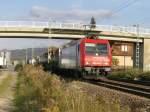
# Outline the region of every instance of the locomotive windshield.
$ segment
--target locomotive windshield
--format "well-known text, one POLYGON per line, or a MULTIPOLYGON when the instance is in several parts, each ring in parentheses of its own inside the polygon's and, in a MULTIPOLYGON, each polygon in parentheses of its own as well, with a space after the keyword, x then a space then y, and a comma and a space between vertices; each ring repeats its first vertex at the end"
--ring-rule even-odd
POLYGON ((107 55, 108 53, 108 49, 107 44, 100 44, 90 43, 86 43, 85 46, 85 50, 86 54, 93 55, 107 55))

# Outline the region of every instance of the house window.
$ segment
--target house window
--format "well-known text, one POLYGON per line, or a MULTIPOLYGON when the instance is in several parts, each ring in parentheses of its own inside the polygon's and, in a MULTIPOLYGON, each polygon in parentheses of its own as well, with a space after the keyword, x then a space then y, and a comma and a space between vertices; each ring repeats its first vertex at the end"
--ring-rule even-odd
POLYGON ((127 52, 128 50, 128 46, 126 45, 121 45, 121 51, 123 52, 127 52))

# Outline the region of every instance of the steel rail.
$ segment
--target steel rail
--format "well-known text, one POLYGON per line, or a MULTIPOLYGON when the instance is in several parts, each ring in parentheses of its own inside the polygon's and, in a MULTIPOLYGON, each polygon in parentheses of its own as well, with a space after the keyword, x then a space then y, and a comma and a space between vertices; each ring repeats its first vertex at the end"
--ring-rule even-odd
POLYGON ((149 99, 150 99, 150 87, 148 86, 146 86, 138 84, 127 83, 118 81, 115 81, 107 79, 92 80, 87 79, 86 82, 101 86, 106 87, 108 88, 117 90, 122 91, 128 93, 129 93, 143 97, 145 97, 149 99))

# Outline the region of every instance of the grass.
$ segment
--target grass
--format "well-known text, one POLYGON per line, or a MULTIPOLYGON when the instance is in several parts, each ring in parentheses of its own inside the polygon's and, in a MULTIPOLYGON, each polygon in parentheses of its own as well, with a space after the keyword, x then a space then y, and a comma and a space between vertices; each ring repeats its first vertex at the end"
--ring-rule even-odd
POLYGON ((139 78, 143 80, 150 81, 150 71, 146 72, 142 72, 139 77, 139 78))
POLYGON ((0 95, 4 95, 2 94, 7 92, 6 91, 8 90, 8 88, 11 84, 13 77, 10 75, 7 76, 7 77, 3 79, 0 85, 0 95))
POLYGON ((141 70, 135 69, 130 69, 128 70, 124 70, 114 71, 107 76, 109 78, 122 78, 132 80, 136 79, 145 80, 149 80, 150 82, 150 72, 145 72, 141 70))
MULTIPOLYGON (((78 89, 74 86, 73 85, 72 87, 70 83, 66 83, 64 80, 60 80, 60 78, 54 74, 50 74, 46 72, 43 71, 41 67, 25 66, 22 71, 20 71, 18 76, 14 104, 15 102, 15 108, 14 112, 65 112, 124 112, 120 109, 121 107, 119 102, 116 98, 116 100, 112 102, 110 102, 102 98, 106 96, 100 96, 99 94, 95 95, 90 95, 78 89)), ((130 111, 125 111, 128 112, 130 111)))

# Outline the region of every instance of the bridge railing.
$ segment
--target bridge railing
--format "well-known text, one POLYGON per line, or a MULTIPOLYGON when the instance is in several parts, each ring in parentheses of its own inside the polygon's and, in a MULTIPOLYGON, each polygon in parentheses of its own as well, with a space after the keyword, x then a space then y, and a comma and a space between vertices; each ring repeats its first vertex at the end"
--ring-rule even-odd
POLYGON ((49 26, 48 23, 49 22, 40 22, 26 21, 0 21, 0 27, 41 27, 39 28, 49 26))
MULTIPOLYGON (((53 28, 68 29, 74 29, 85 30, 85 26, 84 24, 74 23, 63 23, 51 22, 47 22, 31 21, 0 21, 0 27, 22 27, 37 28, 53 28)), ((137 28, 135 27, 124 27, 120 26, 104 25, 97 25, 96 28, 96 30, 105 31, 113 32, 128 33, 137 34, 137 28)), ((139 34, 141 35, 145 34, 143 35, 150 35, 150 29, 140 28, 139 29, 139 34)), ((91 29, 88 27, 86 27, 86 29, 91 29)))

